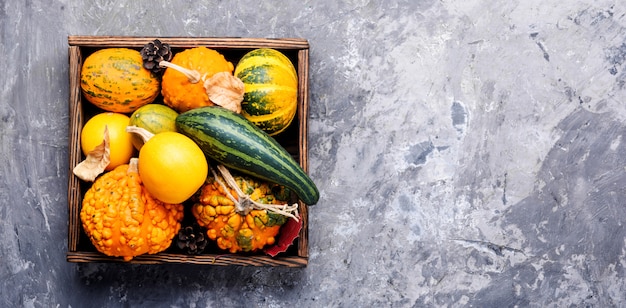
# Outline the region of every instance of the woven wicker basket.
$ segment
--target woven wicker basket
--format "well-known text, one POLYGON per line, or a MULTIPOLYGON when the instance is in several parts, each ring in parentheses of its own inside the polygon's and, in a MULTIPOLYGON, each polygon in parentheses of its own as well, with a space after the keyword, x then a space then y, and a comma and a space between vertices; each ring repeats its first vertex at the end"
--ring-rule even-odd
MULTIPOLYGON (((70 88, 69 103, 69 165, 68 208, 69 212, 67 261, 79 263, 88 262, 125 262, 120 258, 110 257, 100 253, 93 247, 83 230, 79 216, 83 195, 89 187, 89 183, 84 182, 74 176, 71 170, 84 158, 80 146, 80 132, 85 122, 98 111, 94 106, 88 103, 81 93, 79 81, 82 62, 84 58, 98 49, 114 47, 125 47, 140 50, 144 44, 156 39, 152 37, 89 36, 69 36, 69 84, 70 88)), ((277 139, 300 164, 307 172, 307 125, 308 103, 308 64, 309 46, 307 41, 303 39, 228 38, 157 37, 162 41, 169 44, 173 51, 199 46, 203 46, 217 50, 234 64, 248 51, 258 48, 275 48, 289 57, 296 67, 299 81, 298 92, 298 113, 291 125, 286 131, 277 136, 277 139)), ((206 251, 199 255, 188 255, 169 249, 158 254, 137 256, 127 263, 144 264, 179 263, 226 266, 232 265, 251 266, 305 267, 308 262, 308 228, 307 205, 300 202, 299 211, 303 224, 299 236, 289 249, 275 257, 263 254, 232 254, 221 251, 206 251)))

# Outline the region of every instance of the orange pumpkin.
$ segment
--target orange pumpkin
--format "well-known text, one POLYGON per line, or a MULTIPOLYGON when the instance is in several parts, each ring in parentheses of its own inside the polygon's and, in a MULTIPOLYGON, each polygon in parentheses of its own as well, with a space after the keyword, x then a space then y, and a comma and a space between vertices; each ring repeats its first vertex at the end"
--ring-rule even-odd
MULTIPOLYGON (((233 178, 239 189, 248 196, 249 200, 237 205, 228 195, 237 196, 237 191, 232 188, 224 188, 218 181, 225 180, 220 176, 207 178, 199 193, 198 200, 192 205, 192 212, 199 225, 207 228, 207 237, 214 241, 220 249, 227 250, 232 253, 241 252, 253 252, 275 243, 281 226, 287 221, 287 217, 264 209, 257 209, 247 208, 250 204, 250 200, 268 204, 278 205, 285 204, 289 198, 289 191, 277 185, 251 177, 238 175, 233 178)), ((240 197, 235 197, 239 203, 240 197)))
POLYGON ((191 75, 172 67, 168 67, 162 77, 161 90, 165 104, 177 111, 181 113, 199 107, 216 105, 209 98, 204 85, 204 81, 216 74, 220 72, 227 72, 231 75, 234 69, 234 65, 230 62, 220 53, 215 50, 201 46, 188 49, 178 53, 172 58, 171 63, 180 68, 187 70, 191 75))
POLYGON ((183 215, 183 206, 179 204, 170 204, 162 202, 156 199, 145 190, 137 169, 137 160, 132 158, 130 164, 122 165, 100 176, 86 193, 83 200, 80 216, 83 227, 90 240, 98 251, 108 256, 123 257, 125 261, 131 261, 133 257, 145 254, 154 254, 167 249, 180 228, 183 215))

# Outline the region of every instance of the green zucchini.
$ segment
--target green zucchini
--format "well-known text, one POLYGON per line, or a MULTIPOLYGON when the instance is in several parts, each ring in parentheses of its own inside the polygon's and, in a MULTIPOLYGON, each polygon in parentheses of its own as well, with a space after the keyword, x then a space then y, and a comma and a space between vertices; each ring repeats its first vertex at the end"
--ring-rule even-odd
POLYGON ((199 145, 207 157, 235 170, 272 182, 282 185, 292 190, 305 203, 311 205, 317 203, 319 196, 319 192, 315 184, 288 152, 273 138, 239 114, 224 108, 216 106, 208 106, 193 109, 178 115, 176 119, 176 125, 177 131, 189 137, 199 145))

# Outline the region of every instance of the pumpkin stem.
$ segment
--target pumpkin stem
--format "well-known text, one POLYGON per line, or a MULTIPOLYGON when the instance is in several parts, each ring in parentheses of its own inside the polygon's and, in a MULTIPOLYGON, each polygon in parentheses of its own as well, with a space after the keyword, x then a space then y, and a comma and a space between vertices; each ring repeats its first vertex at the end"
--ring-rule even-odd
POLYGON ((159 61, 159 66, 164 67, 171 68, 185 75, 191 83, 196 83, 202 80, 202 75, 197 71, 188 69, 167 61, 161 61, 160 63, 159 61))
POLYGON ((238 199, 231 195, 230 191, 217 175, 213 168, 209 168, 216 181, 222 186, 230 200, 234 202, 237 213, 244 215, 246 215, 254 209, 265 210, 288 217, 292 218, 296 221, 299 221, 298 207, 297 203, 291 205, 287 204, 282 205, 270 204, 265 204, 252 200, 249 195, 245 194, 239 187, 231 174, 225 166, 221 165, 216 165, 221 174, 223 179, 227 182, 228 185, 236 191, 238 199))
POLYGON ((140 137, 142 142, 144 143, 146 142, 154 136, 154 134, 147 130, 143 128, 133 125, 126 127, 126 132, 130 133, 134 133, 140 137))
POLYGON ((134 157, 130 159, 129 166, 127 170, 127 172, 128 174, 133 173, 138 173, 138 158, 134 157))

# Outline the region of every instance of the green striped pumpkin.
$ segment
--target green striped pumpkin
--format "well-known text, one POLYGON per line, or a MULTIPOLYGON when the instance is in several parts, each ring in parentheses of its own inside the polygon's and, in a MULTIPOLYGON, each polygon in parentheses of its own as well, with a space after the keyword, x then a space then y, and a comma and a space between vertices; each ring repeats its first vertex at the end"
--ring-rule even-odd
POLYGON ((295 69, 289 58, 279 51, 268 48, 261 48, 250 51, 242 57, 235 68, 234 75, 243 81, 245 89, 244 98, 242 105, 242 115, 250 121, 272 136, 284 131, 290 124, 295 116, 297 107, 298 77, 295 69))
MULTIPOLYGON (((140 107, 131 114, 129 125, 139 127, 145 129, 153 134, 169 131, 176 131, 175 120, 178 114, 175 110, 165 105, 157 103, 151 103, 140 107)), ((143 145, 143 140, 137 134, 132 134, 132 141, 135 148, 139 150, 143 145)))
POLYGON ((176 127, 177 131, 189 137, 198 144, 206 156, 230 168, 252 176, 285 186, 294 192, 305 204, 316 204, 320 196, 317 187, 300 166, 285 149, 273 138, 239 114, 218 106, 208 106, 194 109, 180 114, 176 119, 176 127))

